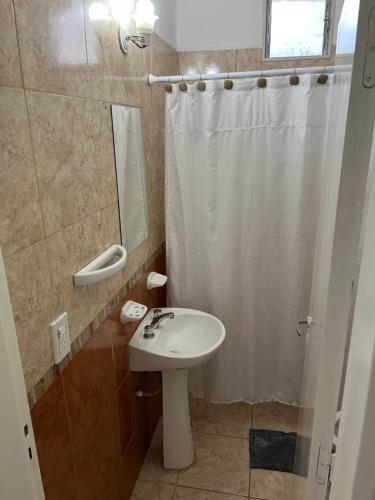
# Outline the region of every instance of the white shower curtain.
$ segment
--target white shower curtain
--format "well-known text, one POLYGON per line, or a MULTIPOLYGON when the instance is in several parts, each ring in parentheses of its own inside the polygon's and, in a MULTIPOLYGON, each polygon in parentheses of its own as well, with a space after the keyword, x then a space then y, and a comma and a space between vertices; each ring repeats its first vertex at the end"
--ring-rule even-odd
POLYGON ((338 125, 330 122, 331 103, 339 75, 331 75, 327 84, 317 85, 317 75, 303 75, 298 86, 289 86, 287 77, 269 78, 265 89, 256 87, 256 80, 237 80, 232 90, 223 90, 223 82, 207 82, 207 91, 201 92, 191 85, 186 93, 175 88, 167 95, 166 116, 166 226, 170 305, 200 309, 218 316, 226 326, 228 336, 217 355, 208 363, 190 372, 190 388, 197 395, 216 402, 229 402, 243 400, 251 402, 276 401, 298 404, 302 377, 305 339, 296 336, 296 321, 308 315, 319 206, 319 195, 329 167, 330 150, 329 129, 338 125))

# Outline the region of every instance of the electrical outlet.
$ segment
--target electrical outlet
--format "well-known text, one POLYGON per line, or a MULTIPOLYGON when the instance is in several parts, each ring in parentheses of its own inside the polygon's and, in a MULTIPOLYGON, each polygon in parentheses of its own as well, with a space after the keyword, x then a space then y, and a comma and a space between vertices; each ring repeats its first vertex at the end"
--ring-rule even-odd
POLYGON ((51 331, 53 348, 54 360, 56 365, 60 363, 70 351, 71 347, 69 333, 67 313, 65 311, 61 316, 51 323, 50 327, 51 331))

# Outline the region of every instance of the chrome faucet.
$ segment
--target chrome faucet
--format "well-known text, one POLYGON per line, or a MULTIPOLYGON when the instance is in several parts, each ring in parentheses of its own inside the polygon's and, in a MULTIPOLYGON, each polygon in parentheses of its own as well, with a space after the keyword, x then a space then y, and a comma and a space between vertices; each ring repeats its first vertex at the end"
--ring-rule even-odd
POLYGON ((173 319, 175 315, 174 314, 173 312, 161 314, 159 314, 163 311, 160 309, 155 309, 153 318, 150 324, 146 326, 145 325, 143 337, 146 339, 151 339, 155 337, 155 331, 158 327, 159 329, 160 322, 166 319, 173 319))
POLYGON ((173 312, 166 313, 162 314, 159 314, 163 311, 161 309, 157 309, 154 311, 154 315, 150 325, 156 329, 159 327, 161 321, 165 320, 166 319, 173 319, 175 315, 174 314, 173 312))

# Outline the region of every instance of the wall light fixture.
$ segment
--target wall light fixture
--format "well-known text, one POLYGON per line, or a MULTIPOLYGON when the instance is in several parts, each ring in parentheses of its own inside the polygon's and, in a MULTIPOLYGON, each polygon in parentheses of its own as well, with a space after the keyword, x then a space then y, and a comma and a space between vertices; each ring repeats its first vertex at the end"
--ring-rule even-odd
POLYGON ((155 14, 154 4, 150 0, 138 0, 135 11, 131 13, 119 20, 119 40, 122 51, 126 54, 128 54, 130 42, 132 42, 138 47, 143 49, 149 46, 151 42, 151 37, 154 30, 154 25, 158 18, 155 14), (135 22, 136 34, 130 34, 129 29, 131 16, 135 22))

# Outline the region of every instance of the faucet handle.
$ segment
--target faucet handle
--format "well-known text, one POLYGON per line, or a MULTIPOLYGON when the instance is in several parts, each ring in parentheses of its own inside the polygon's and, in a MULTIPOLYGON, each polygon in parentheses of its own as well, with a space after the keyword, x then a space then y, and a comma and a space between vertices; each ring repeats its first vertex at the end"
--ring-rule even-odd
POLYGON ((162 312, 162 309, 158 308, 153 311, 153 316, 154 318, 158 318, 162 312))
POLYGON ((144 328, 144 332, 143 337, 146 339, 151 339, 155 337, 155 329, 153 325, 149 325, 144 328))

